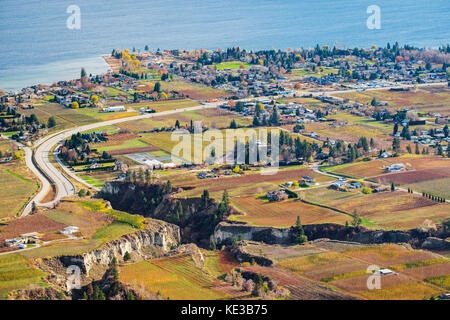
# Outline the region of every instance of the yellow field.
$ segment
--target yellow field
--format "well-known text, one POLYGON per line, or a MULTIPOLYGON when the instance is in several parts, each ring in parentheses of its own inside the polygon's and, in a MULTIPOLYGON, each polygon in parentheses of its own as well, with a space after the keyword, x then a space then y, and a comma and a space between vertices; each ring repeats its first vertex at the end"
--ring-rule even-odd
POLYGON ((129 104, 126 105, 127 108, 132 108, 138 110, 141 108, 150 108, 158 112, 166 111, 170 110, 181 109, 200 105, 195 101, 187 99, 183 99, 181 100, 168 100, 152 102, 148 101, 149 102, 144 102, 129 104))
POLYGON ((394 192, 387 192, 371 194, 362 196, 332 201, 327 204, 328 206, 342 210, 351 214, 355 208, 358 214, 378 227, 386 229, 409 229, 418 227, 426 221, 424 220, 430 220, 435 223, 440 223, 448 217, 448 211, 450 207, 449 203, 438 203, 418 195, 414 195, 403 192, 398 191, 394 192))
POLYGON ((15 217, 25 205, 29 199, 38 189, 38 185, 29 171, 17 160, 12 163, 0 165, 0 219, 6 217, 15 217))
POLYGON ((245 222, 252 225, 260 226, 287 227, 293 226, 299 215, 303 224, 330 223, 346 224, 344 223, 352 218, 348 216, 328 209, 307 204, 300 201, 286 200, 279 202, 268 202, 251 196, 249 197, 236 197, 231 199, 231 204, 244 214, 242 215, 236 215, 231 217, 232 220, 245 222))
POLYGON ((379 289, 370 290, 359 292, 361 295, 368 299, 375 300, 418 300, 429 299, 433 296, 439 295, 443 291, 424 283, 412 282, 410 283, 402 284, 379 289))
POLYGON ((227 297, 223 294, 213 290, 213 282, 209 275, 196 267, 189 256, 176 256, 172 257, 156 259, 123 266, 120 269, 120 280, 130 285, 143 285, 146 290, 154 294, 160 292, 163 298, 169 298, 173 300, 202 300, 221 299, 227 297))
POLYGON ((28 288, 32 286, 37 287, 43 285, 42 279, 46 274, 38 269, 31 267, 23 257, 16 255, 9 254, 9 255, 0 256, 0 299, 5 299, 10 291, 15 290, 28 288))
POLYGON ((430 88, 432 87, 427 88, 423 87, 419 88, 417 92, 411 91, 397 92, 386 90, 374 91, 356 92, 342 93, 336 94, 336 96, 368 104, 370 103, 373 97, 375 97, 377 101, 387 101, 390 103, 390 107, 398 109, 413 105, 417 110, 425 112, 439 112, 442 114, 449 114, 450 90, 444 86, 430 88))
MULTIPOLYGON (((220 130, 221 135, 215 136, 214 132, 210 131, 211 136, 211 140, 215 142, 218 146, 222 145, 222 152, 219 151, 220 147, 216 148, 216 157, 224 155, 227 149, 227 135, 233 135, 234 140, 238 139, 247 141, 253 137, 259 140, 260 130, 268 130, 265 132, 270 132, 271 128, 263 128, 247 129, 224 129, 220 130)), ((175 146, 179 145, 180 147, 185 135, 176 132, 155 132, 151 133, 142 133, 140 140, 146 143, 154 146, 171 154, 175 146)), ((198 135, 190 134, 190 139, 185 139, 191 142, 190 143, 191 147, 190 154, 186 155, 181 153, 180 157, 187 159, 189 158, 193 161, 202 162, 200 157, 204 155, 194 153, 194 148, 198 142, 201 147, 202 152, 209 156, 207 148, 212 142, 204 141, 208 131, 207 131, 202 135, 198 135)))
POLYGON ((12 143, 10 141, 6 140, 0 139, 0 152, 4 153, 3 154, 12 152, 12 143))
MULTIPOLYGON (((433 253, 422 250, 413 250, 394 244, 353 246, 343 250, 337 250, 332 247, 328 248, 323 244, 316 243, 305 246, 303 256, 284 259, 279 262, 278 266, 293 273, 314 281, 319 281, 328 286, 351 293, 364 299, 427 299, 445 291, 446 277, 433 277, 433 272, 428 271, 429 279, 424 279, 423 274, 428 274, 423 271, 419 273, 413 271, 418 268, 431 266, 440 272, 434 275, 444 274, 449 260, 433 253), (368 290, 367 285, 368 274, 366 269, 373 264, 381 268, 389 268, 399 273, 393 275, 381 276, 381 289, 368 290), (313 249, 320 248, 319 254, 313 249), (309 255, 307 251, 311 247, 309 255), (408 266, 402 268, 399 266, 408 266)), ((303 255, 301 250, 298 255, 303 255)))
MULTIPOLYGON (((222 97, 227 97, 231 96, 231 94, 222 90, 217 89, 200 84, 196 84, 192 82, 188 81, 184 81, 180 79, 175 79, 177 80, 166 82, 160 82, 162 91, 176 91, 182 94, 191 99, 201 101, 222 97)), ((158 81, 150 80, 140 80, 140 83, 147 85, 152 91, 154 84, 158 81)))

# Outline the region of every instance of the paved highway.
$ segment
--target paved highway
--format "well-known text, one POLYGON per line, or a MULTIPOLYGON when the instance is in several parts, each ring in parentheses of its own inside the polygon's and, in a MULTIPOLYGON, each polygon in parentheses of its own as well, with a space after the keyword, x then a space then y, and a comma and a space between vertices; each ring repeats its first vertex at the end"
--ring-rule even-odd
MULTIPOLYGON (((55 133, 37 140, 34 146, 34 150, 27 147, 24 148, 26 155, 26 164, 38 178, 41 182, 42 187, 40 190, 28 204, 23 211, 22 216, 28 215, 31 211, 33 201, 37 206, 52 207, 63 198, 67 196, 74 195, 76 190, 69 178, 69 176, 75 180, 90 187, 89 185, 64 166, 62 172, 52 164, 49 156, 51 149, 62 141, 77 133, 119 123, 173 114, 188 111, 210 108, 216 108, 224 102, 222 101, 187 108, 171 110, 157 113, 147 114, 111 120, 95 123, 65 130, 61 132, 55 133), (53 183, 55 187, 56 193, 52 201, 47 202, 43 202, 53 183)), ((58 158, 55 159, 61 164, 58 158)))
MULTIPOLYGON (((63 169, 63 173, 51 163, 49 155, 51 149, 65 139, 76 133, 94 129, 105 126, 118 124, 119 123, 179 113, 182 112, 210 108, 216 108, 225 102, 221 101, 187 108, 171 110, 157 113, 147 114, 112 120, 100 122, 66 130, 52 134, 37 140, 34 145, 34 150, 27 147, 24 148, 26 155, 26 164, 40 180, 42 187, 39 192, 28 204, 23 211, 22 216, 28 215, 31 211, 33 201, 38 206, 51 207, 63 198, 75 194, 75 188, 67 176, 91 188, 93 188, 63 165, 56 156, 55 158, 63 169), (54 184, 56 189, 56 193, 52 201, 43 203, 43 200, 50 190, 52 184, 54 184)), ((342 91, 314 92, 304 91, 298 91, 295 93, 299 96, 306 94, 311 94, 314 96, 327 95, 346 92, 359 91, 357 90, 344 90, 342 91)), ((366 89, 369 91, 374 90, 387 90, 391 88, 402 88, 413 87, 413 85, 400 85, 395 87, 375 88, 366 89)), ((436 86, 445 85, 448 83, 435 83, 431 84, 422 84, 417 86, 436 86)), ((256 98, 246 98, 239 101, 248 101, 256 98)))

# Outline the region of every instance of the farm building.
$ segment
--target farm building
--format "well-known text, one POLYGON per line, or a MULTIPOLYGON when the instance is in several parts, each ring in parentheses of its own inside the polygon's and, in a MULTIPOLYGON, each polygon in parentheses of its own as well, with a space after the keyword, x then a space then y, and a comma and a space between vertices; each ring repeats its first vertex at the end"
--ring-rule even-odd
POLYGON ((405 165, 401 163, 395 163, 397 164, 392 164, 388 167, 386 169, 389 173, 393 173, 403 171, 405 169, 405 165))
POLYGON ((272 190, 274 191, 269 191, 266 196, 269 201, 281 201, 287 199, 288 199, 288 194, 287 196, 286 192, 279 190, 272 190))
POLYGON ((301 180, 298 181, 299 185, 303 187, 311 186, 315 184, 315 179, 312 177, 307 176, 303 176, 301 180))
POLYGON ((350 188, 353 189, 357 189, 362 187, 362 184, 360 182, 354 181, 348 184, 349 189, 350 188))
POLYGON ((389 191, 389 187, 378 187, 374 189, 374 192, 377 193, 382 192, 389 191))
POLYGON ((22 249, 26 248, 26 244, 29 243, 34 243, 40 239, 43 235, 37 232, 32 232, 30 233, 22 234, 18 237, 11 239, 6 239, 5 242, 5 246, 11 247, 15 247, 21 249, 22 249))
POLYGON ((380 155, 380 158, 385 158, 392 157, 392 154, 389 152, 386 151, 384 152, 380 155))
POLYGON ((124 106, 113 106, 109 107, 106 107, 102 109, 102 112, 121 112, 126 111, 126 110, 124 106))
POLYGON ((440 295, 437 297, 441 300, 450 300, 450 293, 445 293, 440 295))
POLYGON ((380 269, 379 272, 379 274, 383 276, 386 275, 393 275, 397 274, 392 271, 392 270, 384 268, 385 269, 380 269))
POLYGON ((291 181, 289 181, 285 183, 284 186, 288 187, 292 187, 293 186, 293 182, 291 181))
POLYGON ((79 228, 75 226, 69 226, 67 227, 66 227, 59 232, 62 234, 69 235, 73 235, 71 234, 75 233, 79 232, 79 228))
POLYGON ((346 183, 344 182, 346 181, 338 180, 334 182, 330 185, 330 187, 329 188, 338 190, 343 189, 345 190, 346 183))

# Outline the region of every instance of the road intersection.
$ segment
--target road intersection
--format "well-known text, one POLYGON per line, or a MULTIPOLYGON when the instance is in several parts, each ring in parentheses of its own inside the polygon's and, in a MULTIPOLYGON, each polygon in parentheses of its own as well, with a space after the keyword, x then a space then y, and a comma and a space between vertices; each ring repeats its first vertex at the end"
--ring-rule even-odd
MULTIPOLYGON (((64 166, 57 156, 54 157, 63 170, 58 169, 50 160, 50 153, 54 147, 74 134, 102 127, 130 121, 139 120, 189 111, 211 108, 216 108, 225 103, 227 101, 219 101, 204 104, 192 107, 170 110, 156 113, 146 114, 117 119, 104 121, 69 129, 46 136, 39 139, 35 142, 33 148, 28 147, 24 147, 26 164, 38 178, 42 186, 37 194, 28 203, 22 212, 22 216, 28 215, 32 210, 33 202, 37 206, 42 206, 51 208, 63 198, 75 194, 76 190, 69 177, 74 180, 86 186, 92 187, 70 170, 64 166), (55 195, 51 201, 47 202, 43 202, 53 185, 55 188, 55 195)), ((323 96, 340 93, 346 93, 359 90, 354 90, 330 91, 315 92, 305 91, 296 91, 295 94, 299 97, 304 95, 323 96)), ((392 88, 410 88, 414 85, 400 85, 398 86, 366 89, 367 91, 376 90, 388 90, 392 88)), ((446 85, 446 83, 434 83, 430 84, 422 84, 417 86, 431 86, 446 85)), ((250 101, 258 98, 245 98, 238 101, 250 101)), ((277 99, 276 96, 271 98, 277 99)))
POLYGON ((85 182, 64 166, 56 156, 55 160, 60 164, 63 169, 62 171, 55 166, 50 159, 50 153, 55 145, 70 137, 71 135, 105 126, 113 125, 124 122, 139 120, 155 117, 202 109, 212 108, 216 108, 224 102, 214 102, 192 107, 172 110, 117 119, 100 122, 65 130, 42 138, 36 141, 34 148, 24 147, 26 164, 40 180, 42 186, 39 192, 29 202, 23 211, 22 216, 28 215, 32 211, 33 201, 36 206, 52 207, 63 198, 75 194, 75 188, 69 177, 84 184, 85 182), (52 187, 52 184, 55 188, 55 195, 52 201, 46 202, 42 202, 52 187))

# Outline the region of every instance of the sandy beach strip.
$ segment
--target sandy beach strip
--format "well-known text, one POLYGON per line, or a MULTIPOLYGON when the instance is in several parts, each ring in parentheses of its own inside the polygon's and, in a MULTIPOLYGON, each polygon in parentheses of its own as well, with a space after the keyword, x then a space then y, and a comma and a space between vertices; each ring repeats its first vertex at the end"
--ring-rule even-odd
POLYGON ((113 73, 117 73, 120 71, 121 67, 121 61, 118 59, 114 57, 109 54, 104 54, 106 55, 102 55, 103 58, 108 65, 111 72, 113 73))

